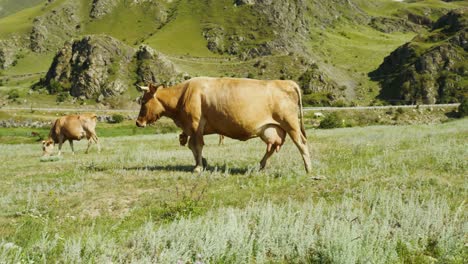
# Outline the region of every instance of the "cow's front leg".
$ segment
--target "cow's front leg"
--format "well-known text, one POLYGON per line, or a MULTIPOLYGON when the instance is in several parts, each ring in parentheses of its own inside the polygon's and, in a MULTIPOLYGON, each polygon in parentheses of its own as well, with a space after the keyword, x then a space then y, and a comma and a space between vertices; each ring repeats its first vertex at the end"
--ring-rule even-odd
POLYGON ((202 156, 203 142, 203 137, 197 136, 191 136, 189 140, 189 147, 191 150, 194 156, 195 162, 195 166, 193 170, 194 173, 199 173, 203 171, 204 166, 206 166, 206 160, 204 160, 202 156))
POLYGON ((64 141, 64 140, 63 136, 59 136, 58 139, 58 145, 59 143, 58 150, 58 156, 61 156, 61 151, 62 145, 64 141))
POLYGON ((76 154, 75 153, 73 143, 73 142, 70 138, 69 143, 72 151, 72 155, 76 154))

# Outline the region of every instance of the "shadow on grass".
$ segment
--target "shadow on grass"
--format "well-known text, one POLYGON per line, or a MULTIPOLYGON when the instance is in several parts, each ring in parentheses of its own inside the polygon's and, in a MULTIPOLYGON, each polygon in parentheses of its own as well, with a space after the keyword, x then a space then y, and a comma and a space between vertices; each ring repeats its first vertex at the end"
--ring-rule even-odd
MULTIPOLYGON (((143 166, 125 167, 122 169, 127 170, 138 170, 159 171, 167 171, 192 172, 194 167, 195 166, 189 165, 155 165, 151 166, 143 166)), ((226 170, 226 166, 207 166, 204 171, 205 172, 225 172, 226 170)), ((229 168, 229 174, 239 174, 244 175, 250 170, 247 168, 229 168)))

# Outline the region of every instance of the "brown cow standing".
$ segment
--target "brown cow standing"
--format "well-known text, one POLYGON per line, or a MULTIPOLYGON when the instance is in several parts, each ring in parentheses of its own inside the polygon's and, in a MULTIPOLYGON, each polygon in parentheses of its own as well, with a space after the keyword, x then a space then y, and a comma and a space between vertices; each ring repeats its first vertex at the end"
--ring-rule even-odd
POLYGON ((62 144, 68 139, 70 146, 72 150, 72 154, 74 154, 73 140, 80 140, 86 137, 88 140, 88 145, 85 153, 87 153, 93 140, 97 144, 98 150, 100 152, 100 147, 97 135, 96 134, 95 129, 97 121, 97 117, 96 114, 81 114, 79 115, 69 115, 58 118, 54 123, 54 124, 50 131, 48 139, 42 142, 43 146, 43 155, 48 155, 52 154, 53 148, 56 142, 59 144, 59 150, 58 154, 60 157, 61 153, 62 144))
POLYGON ((280 80, 266 81, 249 79, 197 77, 171 87, 165 88, 161 85, 157 86, 151 84, 147 87, 141 87, 145 92, 142 99, 141 109, 135 125, 142 127, 155 122, 162 116, 169 117, 183 130, 183 134, 189 137, 189 147, 192 151, 195 159, 195 165, 194 172, 200 172, 203 168, 202 148, 204 144, 203 135, 215 133, 239 140, 246 140, 259 136, 267 145, 266 153, 260 163, 261 168, 265 167, 268 160, 274 152, 279 150, 284 142, 286 133, 289 135, 298 148, 302 156, 306 171, 310 173, 311 167, 310 157, 303 122, 301 95, 300 89, 294 81, 280 80))

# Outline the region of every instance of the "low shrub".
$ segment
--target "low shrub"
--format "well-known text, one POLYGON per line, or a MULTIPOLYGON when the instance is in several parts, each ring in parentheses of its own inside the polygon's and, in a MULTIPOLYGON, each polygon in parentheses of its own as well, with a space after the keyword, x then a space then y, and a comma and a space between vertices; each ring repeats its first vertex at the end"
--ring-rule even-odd
POLYGON ((119 114, 116 114, 112 115, 112 118, 111 123, 115 123, 115 124, 123 122, 125 118, 123 115, 119 114))
POLYGON ((19 94, 18 90, 17 89, 13 89, 9 91, 8 94, 8 99, 15 101, 20 97, 19 94))
POLYGON ((462 118, 468 115, 468 99, 464 98, 460 104, 458 108, 459 117, 462 118))
POLYGON ((60 92, 57 94, 56 101, 57 102, 59 103, 67 101, 70 97, 70 94, 67 92, 60 92))
POLYGON ((343 122, 341 117, 335 112, 333 112, 329 114, 320 122, 319 128, 326 129, 336 128, 340 128, 343 127, 343 122))

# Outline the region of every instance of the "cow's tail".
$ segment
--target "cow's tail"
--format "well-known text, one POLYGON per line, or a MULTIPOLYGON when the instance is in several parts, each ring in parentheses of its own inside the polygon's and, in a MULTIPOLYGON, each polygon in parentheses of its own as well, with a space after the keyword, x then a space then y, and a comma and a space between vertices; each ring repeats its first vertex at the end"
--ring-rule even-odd
POLYGON ((298 102, 300 119, 300 123, 301 131, 304 137, 307 138, 306 132, 305 131, 303 110, 302 99, 301 90, 299 86, 294 81, 294 87, 298 95, 298 102))

